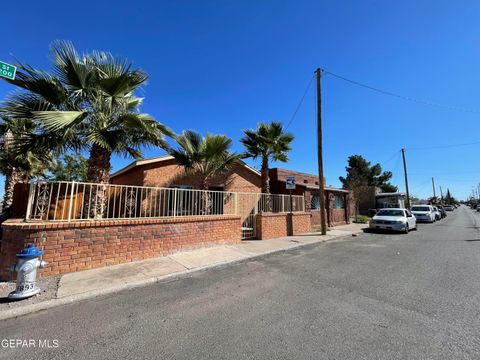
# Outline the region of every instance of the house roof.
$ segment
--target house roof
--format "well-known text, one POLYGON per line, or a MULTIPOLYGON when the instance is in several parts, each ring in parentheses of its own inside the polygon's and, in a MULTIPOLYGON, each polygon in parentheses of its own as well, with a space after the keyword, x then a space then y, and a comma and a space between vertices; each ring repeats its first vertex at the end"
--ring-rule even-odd
MULTIPOLYGON (((318 175, 311 174, 282 168, 273 168, 269 171, 275 172, 276 170, 277 175, 275 180, 284 183, 286 182, 286 176, 290 175, 297 176, 297 181, 296 186, 300 186, 304 187, 308 189, 319 190, 318 179, 318 175), (299 178, 303 177, 309 179, 313 179, 316 181, 313 183, 300 182, 299 178), (278 173, 284 173, 279 176, 278 177, 278 173), (282 177, 285 176, 285 178, 282 177)), ((333 191, 342 192, 348 193, 350 191, 343 189, 329 186, 325 186, 325 190, 333 191)))
MULTIPOLYGON (((111 178, 115 177, 132 169, 136 167, 154 163, 160 163, 164 161, 172 160, 175 158, 170 155, 163 155, 165 156, 156 157, 145 159, 136 160, 131 163, 125 167, 117 171, 110 175, 111 178)), ((241 160, 237 160, 241 165, 253 173, 258 176, 262 176, 255 168, 251 167, 241 160)))
POLYGON ((404 192, 395 192, 393 193, 377 193, 376 196, 379 197, 389 197, 402 196, 406 196, 406 193, 404 192))
MULTIPOLYGON (((317 190, 319 189, 319 185, 317 183, 317 185, 301 183, 296 183, 296 186, 300 186, 304 187, 308 189, 312 189, 317 190)), ((349 190, 338 188, 327 186, 324 187, 325 190, 341 192, 349 193, 349 190)), ((275 181, 278 181, 284 183, 287 181, 284 179, 278 179, 275 181)))

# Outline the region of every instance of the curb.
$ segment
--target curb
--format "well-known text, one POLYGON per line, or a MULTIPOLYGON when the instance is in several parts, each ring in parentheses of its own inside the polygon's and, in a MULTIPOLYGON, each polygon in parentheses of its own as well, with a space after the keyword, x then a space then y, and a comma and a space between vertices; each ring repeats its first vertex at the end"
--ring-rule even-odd
POLYGON ((233 260, 223 261, 217 263, 195 268, 185 270, 157 277, 144 279, 130 283, 104 289, 87 292, 62 298, 53 299, 4 311, 0 315, 0 321, 21 316, 55 307, 93 298, 143 286, 156 283, 168 279, 183 276, 195 272, 253 259, 260 258, 266 255, 283 252, 307 246, 319 244, 347 237, 351 237, 353 233, 350 234, 337 236, 327 239, 322 239, 315 242, 300 244, 290 247, 268 251, 261 254, 248 255, 244 253, 242 257, 233 260))

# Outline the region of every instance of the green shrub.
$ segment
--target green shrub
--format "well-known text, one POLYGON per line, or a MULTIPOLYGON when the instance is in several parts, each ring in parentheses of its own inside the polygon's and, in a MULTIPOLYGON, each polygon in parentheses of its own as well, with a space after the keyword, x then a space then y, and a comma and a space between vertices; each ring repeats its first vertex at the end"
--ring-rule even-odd
POLYGON ((358 215, 356 220, 354 216, 354 222, 361 223, 368 223, 370 221, 370 217, 363 215, 358 215))

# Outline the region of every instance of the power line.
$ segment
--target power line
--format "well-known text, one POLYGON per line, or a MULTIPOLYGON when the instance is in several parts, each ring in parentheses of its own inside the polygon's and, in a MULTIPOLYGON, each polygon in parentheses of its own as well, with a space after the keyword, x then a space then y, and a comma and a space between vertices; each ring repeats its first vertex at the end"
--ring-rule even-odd
POLYGON ((477 142, 465 143, 456 144, 438 145, 426 147, 407 148, 406 150, 427 150, 434 149, 449 148, 458 147, 475 145, 480 144, 480 141, 475 141, 477 142))
POLYGON ((419 173, 411 173, 411 175, 417 175, 415 176, 422 175, 436 175, 434 176, 441 175, 446 175, 465 174, 480 174, 480 170, 476 170, 474 171, 468 171, 450 172, 431 172, 425 173, 427 172, 419 173))
POLYGON ((387 160, 379 163, 383 166, 384 166, 396 157, 398 157, 400 155, 400 151, 396 151, 390 158, 387 159, 389 160, 387 160))
POLYGON ((454 106, 431 101, 423 99, 419 99, 412 97, 402 95, 389 91, 378 88, 353 80, 349 79, 345 77, 331 72, 326 70, 323 70, 325 74, 328 74, 332 76, 350 83, 376 92, 389 96, 395 97, 403 100, 420 104, 452 110, 479 114, 480 110, 475 109, 471 109, 454 106))
POLYGON ((288 129, 288 128, 296 116, 309 90, 315 76, 312 76, 300 100, 290 120, 287 125, 286 124, 285 130, 288 129))

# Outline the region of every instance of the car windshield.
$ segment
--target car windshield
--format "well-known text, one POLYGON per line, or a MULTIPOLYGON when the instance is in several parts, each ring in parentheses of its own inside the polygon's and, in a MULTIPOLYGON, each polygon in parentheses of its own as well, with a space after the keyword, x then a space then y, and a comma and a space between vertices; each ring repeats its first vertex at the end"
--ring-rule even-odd
POLYGON ((390 209, 386 210, 381 210, 377 212, 376 216, 404 216, 404 214, 403 210, 393 210, 390 209))
POLYGON ((430 208, 427 206, 415 206, 410 210, 415 211, 422 211, 426 212, 430 211, 430 208))

